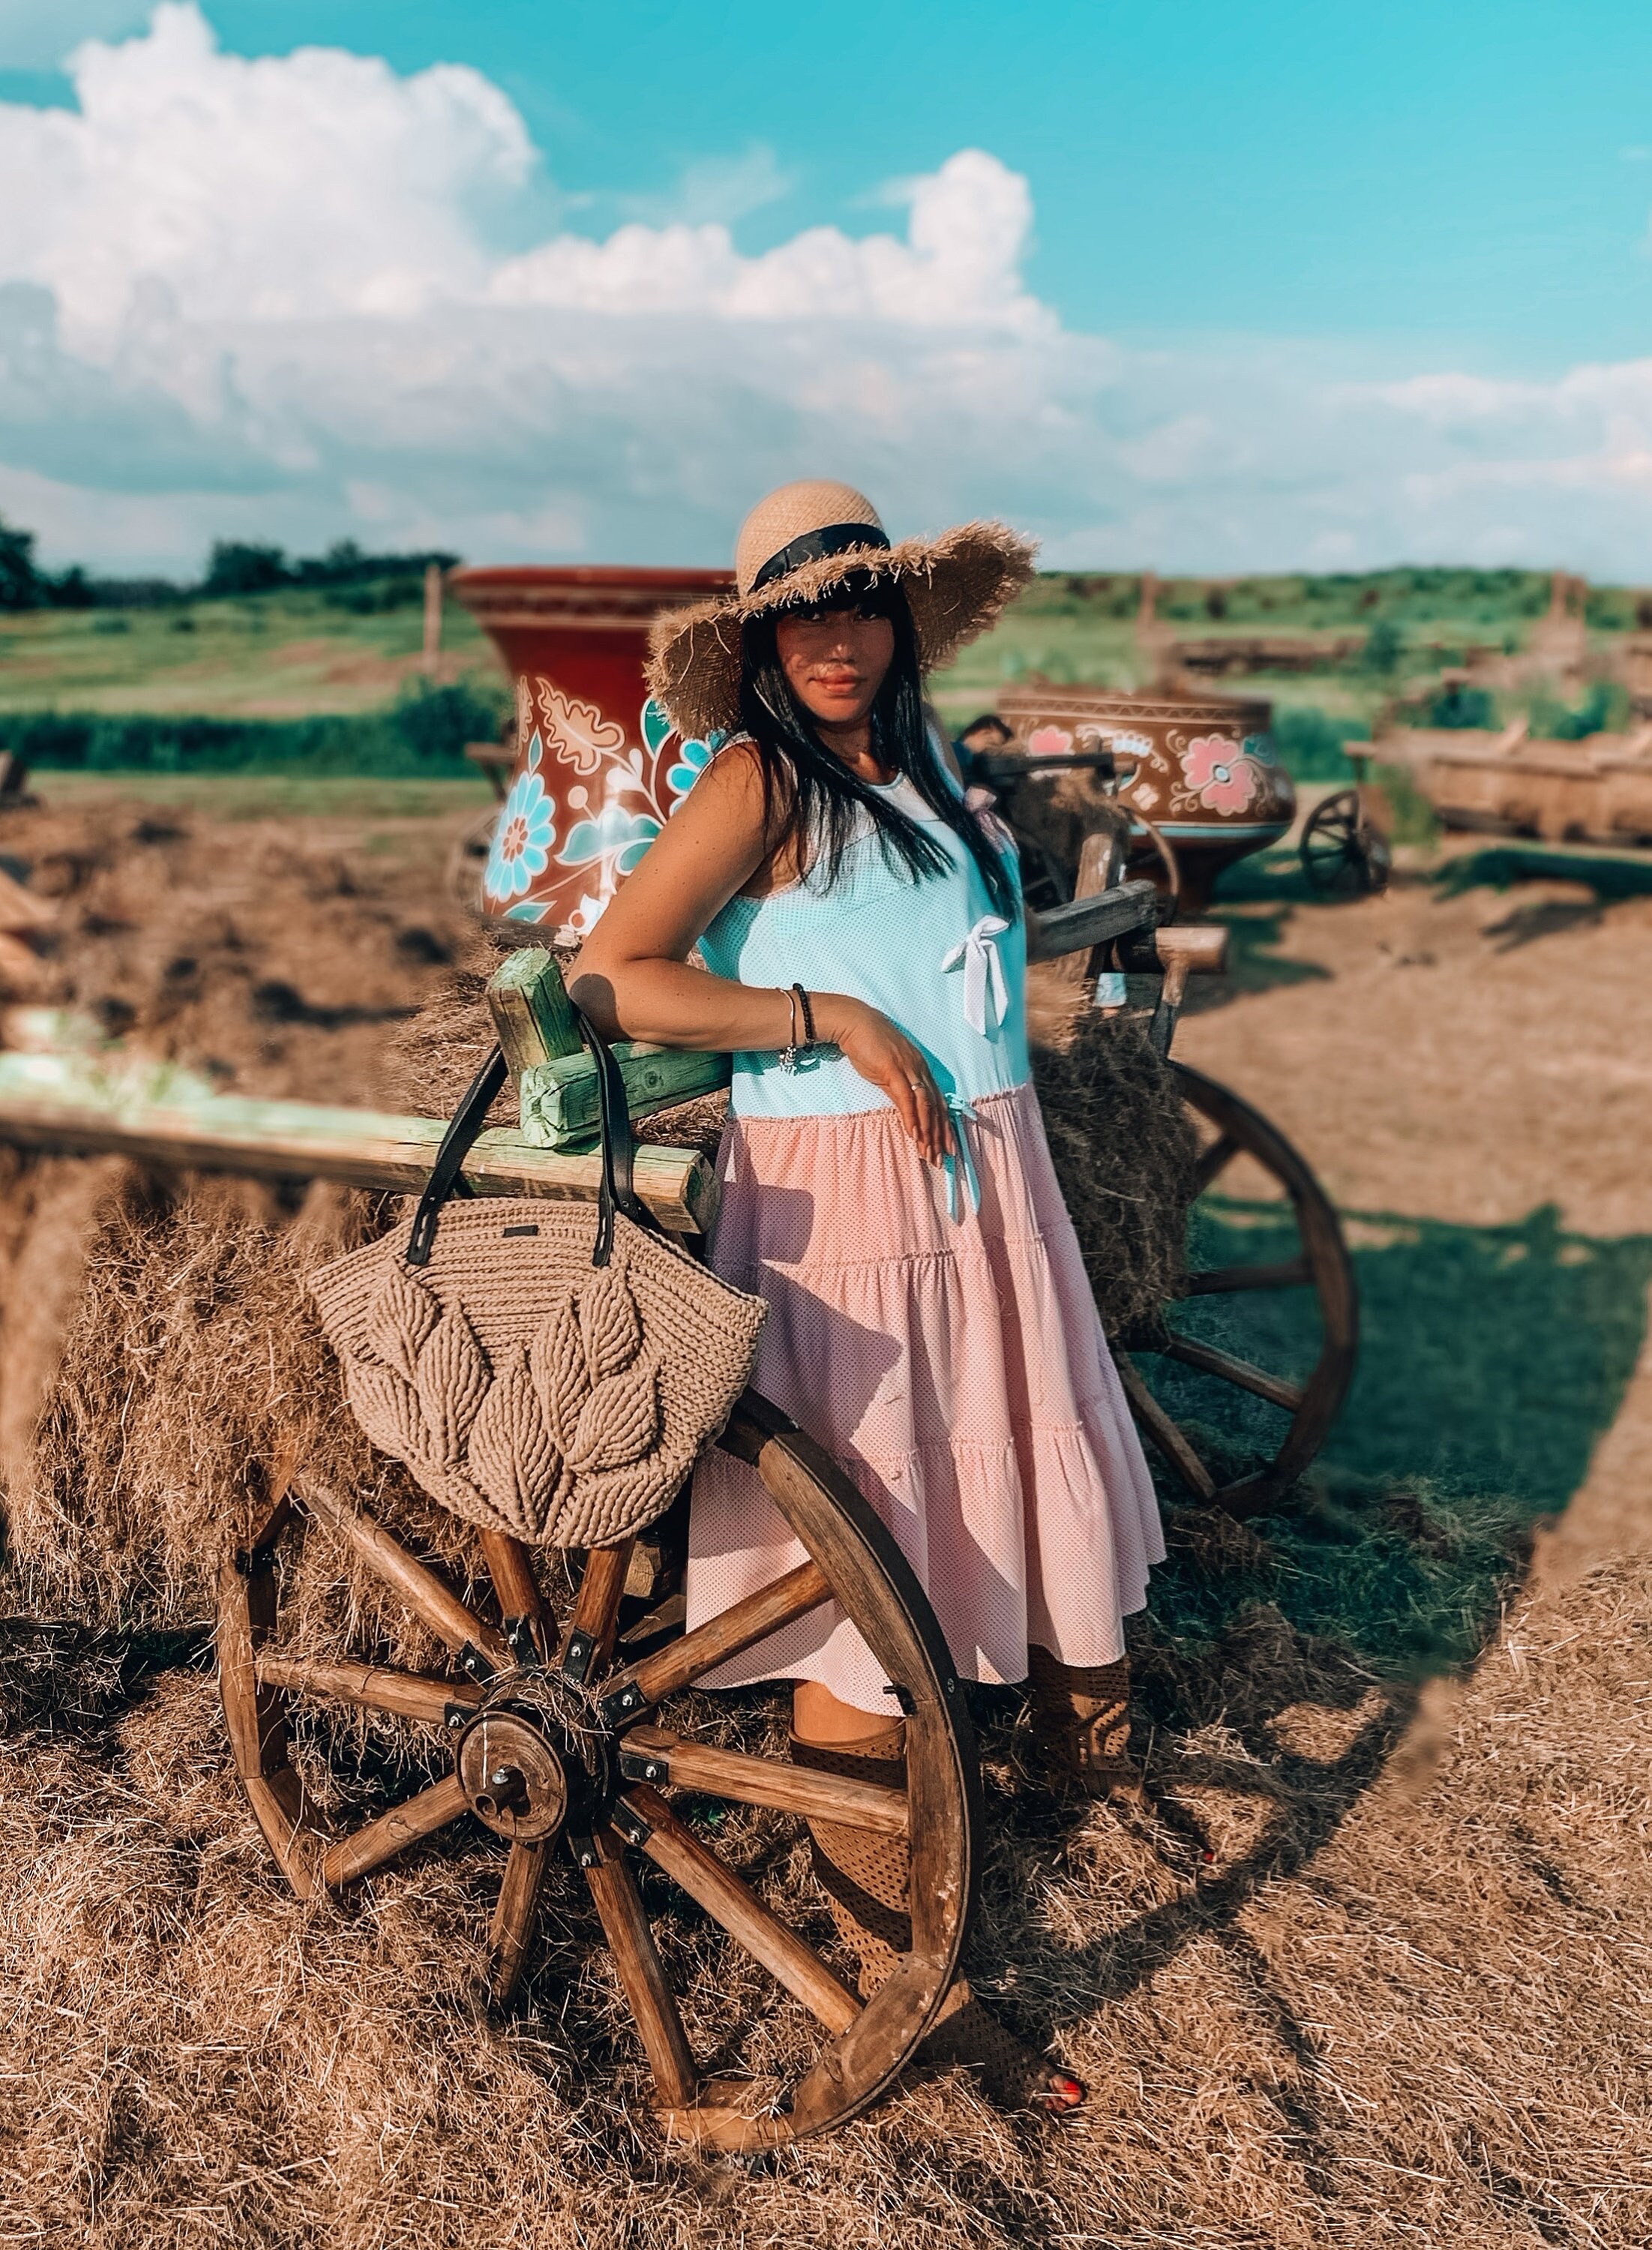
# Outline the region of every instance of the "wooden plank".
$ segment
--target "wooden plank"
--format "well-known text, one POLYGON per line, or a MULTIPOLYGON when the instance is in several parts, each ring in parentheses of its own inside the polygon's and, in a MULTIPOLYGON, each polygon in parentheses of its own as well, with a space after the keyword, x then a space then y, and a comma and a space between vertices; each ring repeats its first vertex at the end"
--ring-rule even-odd
MULTIPOLYGON (((601 1126, 596 1066, 589 1053, 582 1053, 535 1065, 522 1074, 520 1088, 521 1135, 530 1145, 554 1148, 595 1135, 601 1126)), ((629 1113, 636 1118, 729 1086, 733 1073, 729 1054, 692 1050, 672 1050, 622 1041, 612 1046, 625 1087, 629 1113)))
POLYGON ((633 1688, 637 1710, 663 1700, 831 1598, 832 1589, 823 1571, 812 1560, 801 1564, 767 1588, 746 1598, 604 1684, 604 1702, 633 1688))
POLYGON ((650 1832, 640 1848, 835 2035, 847 2031, 861 2014, 861 2005, 805 1943, 788 1929, 754 1894, 677 1819, 665 1801, 649 1787, 638 1786, 625 1791, 623 1803, 646 1823, 650 1832))
POLYGON ((908 1826, 907 1799, 903 1789, 818 1772, 784 1762, 733 1752, 650 1727, 636 1727, 622 1738, 622 1755, 644 1757, 659 1767, 658 1779, 734 1802, 781 1811, 807 1820, 819 1819, 890 1835, 905 1835, 908 1826))
MULTIPOLYGON (((1081 845, 1073 894, 1075 901, 1089 899, 1117 887, 1123 877, 1128 836, 1128 821, 1123 815, 1087 833, 1081 845)), ((1076 948, 1057 958, 1054 974, 1063 982, 1075 986, 1090 985, 1106 963, 1102 948, 1076 948)))
POLYGON ((579 1055, 582 1042, 560 968, 554 956, 543 947, 526 947, 507 956, 489 983, 486 997, 494 1027, 513 1077, 519 1080, 530 1069, 555 1059, 579 1055))
POLYGON ((1075 949, 1086 949, 1137 928, 1155 927, 1161 908, 1159 895, 1153 883, 1139 879, 1039 914, 1029 946, 1029 958, 1035 961, 1049 960, 1075 949))
POLYGON ((699 2084, 698 2073, 680 2018, 619 1840, 610 1832, 596 1839, 597 1860, 585 1870, 594 1901, 654 2078, 660 2105, 670 2110, 685 2110, 693 2102, 699 2084))
MULTIPOLYGON (((163 1165, 273 1178, 327 1178, 397 1193, 422 1191, 446 1126, 444 1121, 305 1103, 193 1094, 153 1100, 134 1093, 86 1058, 0 1053, 0 1142, 65 1155, 115 1153, 163 1165)), ((593 1201, 600 1182, 600 1157, 533 1148, 518 1132, 492 1128, 480 1135, 465 1168, 465 1177, 477 1194, 593 1201)), ((698 1151, 644 1145, 635 1152, 637 1191, 668 1231, 682 1233, 704 1232, 714 1218, 718 1189, 713 1170, 698 1151)))
POLYGON ((322 1487, 312 1485, 298 1496, 302 1504, 341 1534, 356 1549, 361 1557, 447 1646, 456 1652, 471 1643, 503 1667, 514 1661, 502 1635, 462 1603, 443 1582, 379 1524, 322 1487))
POLYGON ((288 1692, 303 1692, 440 1724, 450 1704, 480 1705, 482 1691, 467 1681, 456 1681, 355 1662, 335 1662, 265 1654, 257 1659, 257 1678, 262 1685, 288 1692))
POLYGON ((371 1872, 414 1843, 437 1832, 468 1810, 468 1800, 456 1775, 448 1776, 350 1834, 330 1844, 322 1858, 320 1873, 323 1885, 336 1888, 371 1872))

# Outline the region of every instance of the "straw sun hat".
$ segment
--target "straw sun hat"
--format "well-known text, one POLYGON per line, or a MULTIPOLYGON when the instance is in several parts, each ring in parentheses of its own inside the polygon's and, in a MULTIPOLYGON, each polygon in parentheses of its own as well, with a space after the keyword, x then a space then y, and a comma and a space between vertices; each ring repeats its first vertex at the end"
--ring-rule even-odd
POLYGON ((993 623, 1007 602, 1032 576, 1034 547, 1000 522, 977 521, 935 536, 891 544, 875 509, 863 493, 843 483, 810 480, 779 487, 751 510, 738 535, 735 557, 736 593, 660 617, 650 630, 650 688, 683 736, 692 739, 740 728, 740 627, 746 619, 795 604, 823 602, 854 571, 897 579, 908 598, 923 670, 934 669, 993 623))

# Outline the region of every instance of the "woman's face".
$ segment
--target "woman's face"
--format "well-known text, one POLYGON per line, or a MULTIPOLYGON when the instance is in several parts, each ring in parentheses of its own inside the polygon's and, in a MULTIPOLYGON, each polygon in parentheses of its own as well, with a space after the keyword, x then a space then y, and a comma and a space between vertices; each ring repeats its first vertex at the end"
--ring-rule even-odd
POLYGON ((853 605, 789 611, 776 619, 776 649, 782 672, 794 696, 818 723, 833 728, 853 728, 865 722, 892 660, 895 634, 890 618, 853 605))

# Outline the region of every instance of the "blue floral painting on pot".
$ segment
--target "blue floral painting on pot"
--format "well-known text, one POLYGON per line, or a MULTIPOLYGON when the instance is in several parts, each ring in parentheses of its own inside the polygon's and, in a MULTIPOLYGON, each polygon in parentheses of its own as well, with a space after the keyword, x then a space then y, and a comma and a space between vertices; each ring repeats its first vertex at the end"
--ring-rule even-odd
POLYGON ((649 815, 629 811, 611 798, 595 818, 582 818, 571 828, 559 859, 560 866, 576 866, 600 860, 610 883, 633 871, 660 830, 661 822, 649 815))
POLYGON ((549 864, 555 840, 554 810, 539 770, 522 772, 513 782, 496 822, 483 881, 487 900, 505 908, 525 894, 549 864))
MULTIPOLYGON (((719 731, 704 738, 678 739, 674 762, 666 769, 664 778, 669 802, 665 810, 671 811, 685 797, 726 737, 719 731)), ((650 755, 657 756, 674 734, 671 722, 663 706, 650 696, 643 706, 641 722, 644 739, 650 755)))

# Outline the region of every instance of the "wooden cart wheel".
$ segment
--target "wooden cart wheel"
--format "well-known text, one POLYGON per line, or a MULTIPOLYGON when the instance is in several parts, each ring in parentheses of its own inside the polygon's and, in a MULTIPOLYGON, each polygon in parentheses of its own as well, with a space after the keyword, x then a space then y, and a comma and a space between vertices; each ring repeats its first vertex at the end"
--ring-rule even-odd
POLYGON ((1263 1511, 1298 1477, 1323 1444, 1345 1398, 1356 1358, 1359 1309, 1352 1267, 1336 1212, 1303 1158, 1276 1128, 1236 1094, 1186 1065, 1169 1063, 1200 1132, 1199 1193, 1190 1217, 1190 1269, 1179 1308, 1168 1309, 1158 1335, 1131 1339, 1118 1356, 1121 1376, 1140 1429, 1197 1499, 1241 1515, 1263 1511), (1238 1409, 1248 1425, 1242 1435, 1260 1463, 1223 1480, 1206 1464, 1184 1424, 1205 1423, 1230 1432, 1238 1409), (1242 1242, 1247 1233, 1261 1236, 1266 1256, 1199 1268, 1203 1237, 1242 1242), (1216 1191, 1229 1167, 1242 1157, 1258 1168, 1265 1177, 1229 1202, 1216 1191), (1241 1308, 1247 1327, 1294 1330, 1239 1350, 1241 1308), (1292 1293, 1292 1312, 1284 1322, 1263 1317, 1274 1293, 1292 1293), (1133 1355, 1146 1351, 1167 1363, 1151 1389, 1133 1355), (1296 1359, 1296 1370, 1274 1371, 1259 1359, 1296 1359), (1317 1322, 1297 1313, 1309 1292, 1317 1322))
POLYGON ((858 2114, 888 2086, 933 2023, 954 1978, 972 1903, 979 1780, 968 1720, 943 1638, 912 1569, 875 1514, 823 1450, 763 1399, 747 1392, 720 1443, 752 1464, 811 1559, 693 1631, 650 1641, 634 1660, 615 1640, 630 1544, 589 1553, 556 1651, 523 1547, 503 1535, 481 1535, 501 1621, 485 1619, 369 1518, 311 1485, 276 1505, 221 1577, 219 1670, 225 1719, 238 1773, 272 1854, 299 1895, 348 1885, 458 1820, 477 1821, 509 1845, 491 1930, 493 2004, 509 2000, 529 1953, 541 1889, 552 1879, 588 1888, 653 2081, 655 2107, 668 2134, 725 2150, 753 2150, 827 2129, 858 2114), (873 1785, 712 1746, 673 1731, 671 1698, 745 1648, 835 1598, 858 1627, 897 1689, 906 1716, 905 1788, 873 1785), (798 1822, 809 1816, 910 1840, 912 1946, 885 1985, 864 2004, 794 1927, 783 1891, 797 1853, 769 1852, 764 1898, 719 1853, 716 1826, 696 1815, 716 1799, 798 1822), (636 1880, 639 1857, 664 1873, 818 2025, 815 2060, 794 2078, 702 2076, 636 1880), (442 1677, 279 1653, 275 1546, 295 1510, 320 1516, 453 1653, 442 1677), (287 1698, 318 1696, 446 1728, 451 1770, 362 1826, 336 1834, 309 1804, 288 1755, 287 1698))
POLYGON ((1175 921, 1182 894, 1182 874, 1177 855, 1164 832, 1132 808, 1130 814, 1132 832, 1125 871, 1127 878, 1152 880, 1168 904, 1162 921, 1167 924, 1175 921))
POLYGON ((1392 868, 1392 855, 1386 838, 1365 814, 1358 789, 1348 789, 1327 797, 1315 809, 1305 825, 1299 850, 1304 875, 1311 887, 1325 895, 1373 895, 1386 888, 1392 868))

